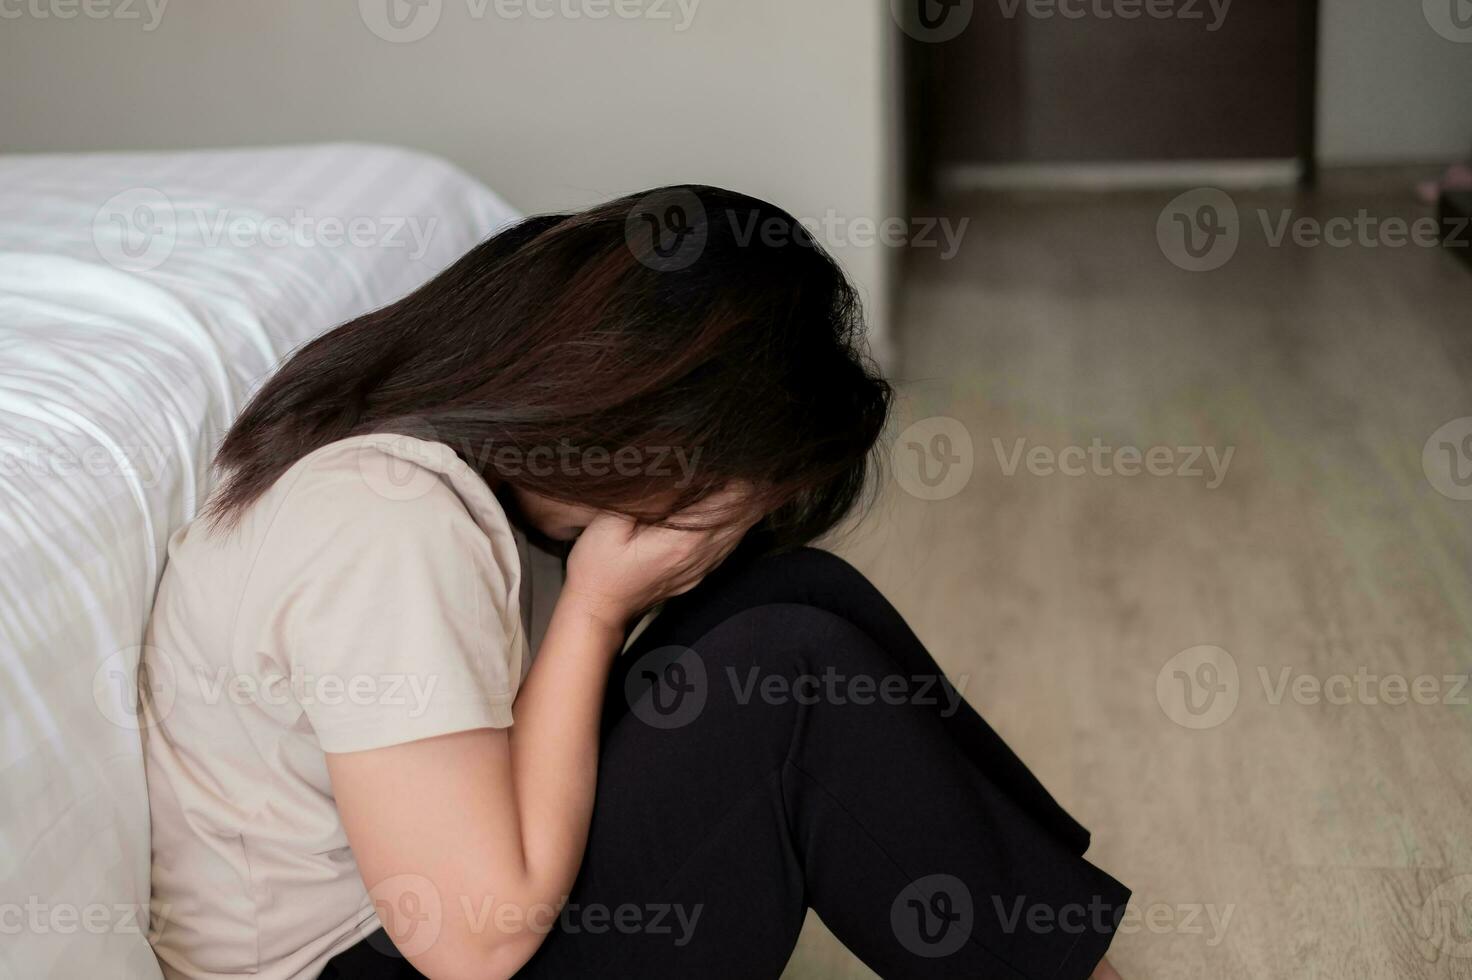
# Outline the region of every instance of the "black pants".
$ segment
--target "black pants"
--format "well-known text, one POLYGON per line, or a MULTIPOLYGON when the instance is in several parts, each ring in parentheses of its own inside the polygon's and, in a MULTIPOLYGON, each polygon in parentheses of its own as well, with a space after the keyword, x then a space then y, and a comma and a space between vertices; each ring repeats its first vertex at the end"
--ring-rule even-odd
MULTIPOLYGON (((883 977, 1086 978, 1105 952, 1130 892, 1082 859, 1089 834, 1061 809, 991 728, 958 695, 900 616, 860 574, 827 552, 806 551, 730 564, 667 609, 615 665, 605 709, 597 800, 585 860, 566 907, 542 947, 519 975, 530 978, 777 978, 788 960, 809 906, 853 953, 883 977)), ((419 976, 380 933, 333 959, 323 976, 382 978, 419 976)))

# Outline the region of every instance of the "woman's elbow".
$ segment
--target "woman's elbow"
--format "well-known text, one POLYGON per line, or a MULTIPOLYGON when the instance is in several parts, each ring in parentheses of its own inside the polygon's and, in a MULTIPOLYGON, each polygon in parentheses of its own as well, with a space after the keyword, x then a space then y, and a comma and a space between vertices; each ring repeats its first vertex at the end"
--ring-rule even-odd
POLYGON ((544 940, 548 931, 522 927, 515 930, 491 930, 483 934, 467 933, 455 936, 441 936, 431 948, 410 959, 414 966, 430 980, 509 980, 528 962, 544 940))

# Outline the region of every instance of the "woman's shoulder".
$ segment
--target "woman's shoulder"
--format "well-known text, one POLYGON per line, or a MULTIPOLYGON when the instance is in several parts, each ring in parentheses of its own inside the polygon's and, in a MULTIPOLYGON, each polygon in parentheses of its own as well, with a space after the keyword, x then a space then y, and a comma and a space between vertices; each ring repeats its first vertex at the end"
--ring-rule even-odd
POLYGON ((331 582, 337 590, 351 591, 351 583, 362 580, 397 581, 416 575, 441 583, 477 582, 496 594, 496 607, 513 607, 521 577, 520 553, 511 525, 488 485, 446 445, 400 435, 376 434, 342 440, 317 449, 297 462, 244 513, 238 529, 250 564, 248 595, 291 596, 295 584, 331 582))
POLYGON ((179 532, 171 544, 171 557, 194 556, 213 562, 235 555, 254 565, 313 567, 319 569, 371 550, 402 556, 434 551, 475 552, 513 583, 519 578, 518 546, 508 518, 488 484, 446 444, 393 433, 378 433, 339 440, 304 455, 242 513, 236 524, 222 528, 198 527, 199 519, 179 532))
POLYGON ((338 527, 355 524, 382 531, 398 526, 447 521, 462 515, 468 517, 484 535, 512 543, 508 518, 488 484, 446 444, 396 433, 376 433, 342 439, 312 451, 292 466, 259 502, 270 507, 272 503, 287 516, 300 516, 338 527))

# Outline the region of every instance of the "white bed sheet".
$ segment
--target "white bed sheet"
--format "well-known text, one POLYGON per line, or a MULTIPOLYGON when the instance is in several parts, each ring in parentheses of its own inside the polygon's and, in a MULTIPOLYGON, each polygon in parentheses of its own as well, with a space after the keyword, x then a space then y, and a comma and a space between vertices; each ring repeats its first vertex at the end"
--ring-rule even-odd
POLYGON ((211 451, 253 387, 292 348, 340 322, 402 296, 515 215, 495 194, 440 159, 388 147, 340 144, 258 150, 0 157, 0 776, 0 977, 159 977, 145 934, 149 879, 147 805, 131 678, 170 532, 192 517, 207 493, 211 451))

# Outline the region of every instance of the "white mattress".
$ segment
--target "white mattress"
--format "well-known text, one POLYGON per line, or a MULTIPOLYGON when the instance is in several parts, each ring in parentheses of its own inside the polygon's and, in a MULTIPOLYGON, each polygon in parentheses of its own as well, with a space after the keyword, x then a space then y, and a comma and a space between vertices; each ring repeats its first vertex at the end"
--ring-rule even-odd
POLYGON ((492 192, 441 160, 383 146, 330 145, 241 151, 0 157, 0 673, 0 977, 158 977, 145 936, 149 873, 146 796, 131 680, 169 533, 193 516, 206 494, 211 450, 253 386, 292 348, 330 327, 406 293, 513 216, 492 192))

